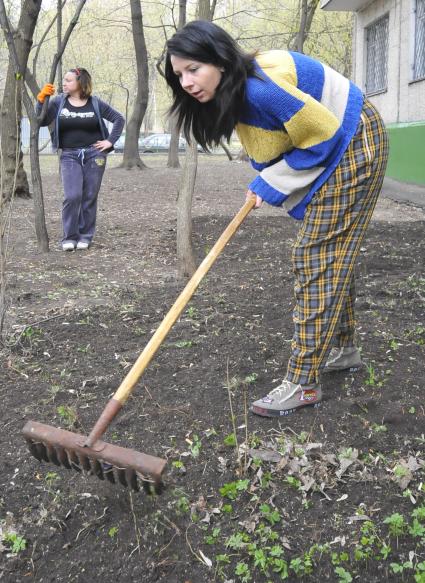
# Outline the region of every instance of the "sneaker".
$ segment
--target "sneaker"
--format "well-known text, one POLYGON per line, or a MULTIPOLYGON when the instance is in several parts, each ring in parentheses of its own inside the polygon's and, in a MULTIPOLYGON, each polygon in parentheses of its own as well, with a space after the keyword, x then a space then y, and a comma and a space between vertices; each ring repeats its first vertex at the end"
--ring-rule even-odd
POLYGON ((285 379, 281 384, 264 397, 254 402, 251 407, 251 411, 258 415, 269 417, 289 415, 301 407, 310 406, 319 406, 322 396, 321 386, 317 383, 306 385, 295 384, 285 379))
POLYGON ((362 367, 362 362, 359 349, 356 347, 341 347, 339 348, 333 348, 330 353, 322 372, 330 372, 348 370, 353 372, 362 367))
POLYGON ((62 250, 65 251, 74 251, 75 247, 75 243, 72 241, 64 241, 62 244, 62 250))
POLYGON ((83 241, 78 241, 76 248, 79 250, 87 250, 89 247, 89 242, 83 241))

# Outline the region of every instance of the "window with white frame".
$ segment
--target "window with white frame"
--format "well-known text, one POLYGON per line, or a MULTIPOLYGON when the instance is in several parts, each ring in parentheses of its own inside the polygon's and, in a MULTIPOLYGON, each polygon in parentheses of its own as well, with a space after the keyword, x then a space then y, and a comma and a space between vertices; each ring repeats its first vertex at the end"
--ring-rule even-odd
POLYGON ((425 0, 416 0, 415 13, 415 44, 414 59, 413 76, 414 80, 425 77, 425 0))
POLYGON ((389 16, 386 15, 366 28, 366 85, 365 90, 367 95, 387 90, 388 42, 389 16))

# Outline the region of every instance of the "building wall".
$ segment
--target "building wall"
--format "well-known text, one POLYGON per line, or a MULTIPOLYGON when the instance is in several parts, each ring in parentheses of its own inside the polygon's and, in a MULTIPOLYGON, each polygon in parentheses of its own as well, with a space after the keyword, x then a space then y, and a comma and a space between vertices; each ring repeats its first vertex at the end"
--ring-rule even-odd
POLYGON ((416 81, 412 82, 412 74, 414 39, 413 14, 414 0, 377 0, 356 15, 355 36, 355 44, 356 48, 354 78, 356 83, 361 87, 365 86, 366 43, 365 34, 365 28, 384 15, 389 13, 388 68, 388 88, 386 92, 372 96, 371 100, 379 108, 382 113, 386 123, 399 123, 425 121, 425 80, 416 81))
POLYGON ((425 184, 425 158, 423 145, 425 141, 425 80, 413 81, 414 20, 413 15, 414 0, 377 0, 356 14, 355 37, 354 81, 361 87, 365 88, 366 48, 366 27, 384 15, 389 13, 388 66, 388 85, 386 91, 369 97, 370 101, 377 106, 382 115, 387 126, 390 139, 390 156, 387 175, 395 179, 425 184))

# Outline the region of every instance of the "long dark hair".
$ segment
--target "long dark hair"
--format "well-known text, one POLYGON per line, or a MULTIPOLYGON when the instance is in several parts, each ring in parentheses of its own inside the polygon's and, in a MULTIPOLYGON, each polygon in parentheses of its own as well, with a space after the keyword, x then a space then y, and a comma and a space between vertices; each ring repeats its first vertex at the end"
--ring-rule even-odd
POLYGON ((240 115, 245 93, 245 84, 248 76, 254 75, 254 55, 243 52, 232 37, 220 27, 208 21, 200 20, 188 23, 167 42, 167 52, 165 64, 165 78, 173 93, 173 102, 169 113, 176 113, 178 127, 183 129, 186 139, 190 140, 191 129, 197 142, 204 148, 208 148, 219 143, 223 137, 229 140, 240 115), (173 71, 170 55, 214 65, 224 70, 222 77, 213 99, 205 103, 200 103, 188 94, 181 86, 180 81, 173 71))

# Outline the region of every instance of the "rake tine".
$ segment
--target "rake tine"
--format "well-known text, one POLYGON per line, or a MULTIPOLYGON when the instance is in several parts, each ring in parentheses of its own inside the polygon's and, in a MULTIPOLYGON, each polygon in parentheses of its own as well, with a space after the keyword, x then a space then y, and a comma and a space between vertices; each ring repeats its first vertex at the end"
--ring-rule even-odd
POLYGON ((137 475, 135 471, 131 469, 127 469, 126 472, 126 480, 128 484, 134 491, 139 492, 140 488, 138 482, 137 475))
POLYGON ((144 491, 147 495, 152 495, 153 491, 152 484, 153 483, 143 478, 142 483, 144 491))
POLYGON ((99 479, 104 480, 104 475, 101 463, 97 460, 91 460, 92 462, 92 470, 93 472, 99 479))
POLYGON ((92 469, 89 458, 86 456, 82 454, 79 454, 80 464, 79 464, 86 472, 90 472, 92 469))
POLYGON ((116 468, 116 472, 118 477, 119 482, 125 487, 129 486, 128 485, 126 477, 126 473, 124 469, 120 468, 116 468))
POLYGON ((52 445, 48 445, 46 448, 47 454, 50 461, 56 465, 60 467, 61 463, 57 456, 56 450, 55 449, 52 445))
POLYGON ((71 469, 71 465, 69 461, 67 453, 65 449, 57 445, 56 450, 58 459, 63 466, 67 469, 71 469))
POLYGON ((42 455, 41 455, 36 443, 29 439, 26 439, 27 444, 31 454, 40 462, 44 459, 42 455))
POLYGON ((117 483, 116 482, 114 474, 114 469, 112 465, 105 462, 103 462, 103 473, 107 480, 113 484, 117 483))
POLYGON ((40 461, 43 461, 50 462, 46 446, 42 443, 38 442, 39 443, 35 443, 35 445, 37 449, 40 461))
POLYGON ((71 465, 71 469, 73 469, 77 471, 78 472, 82 472, 82 468, 80 466, 80 461, 77 455, 74 451, 70 450, 68 453, 69 460, 71 465))

